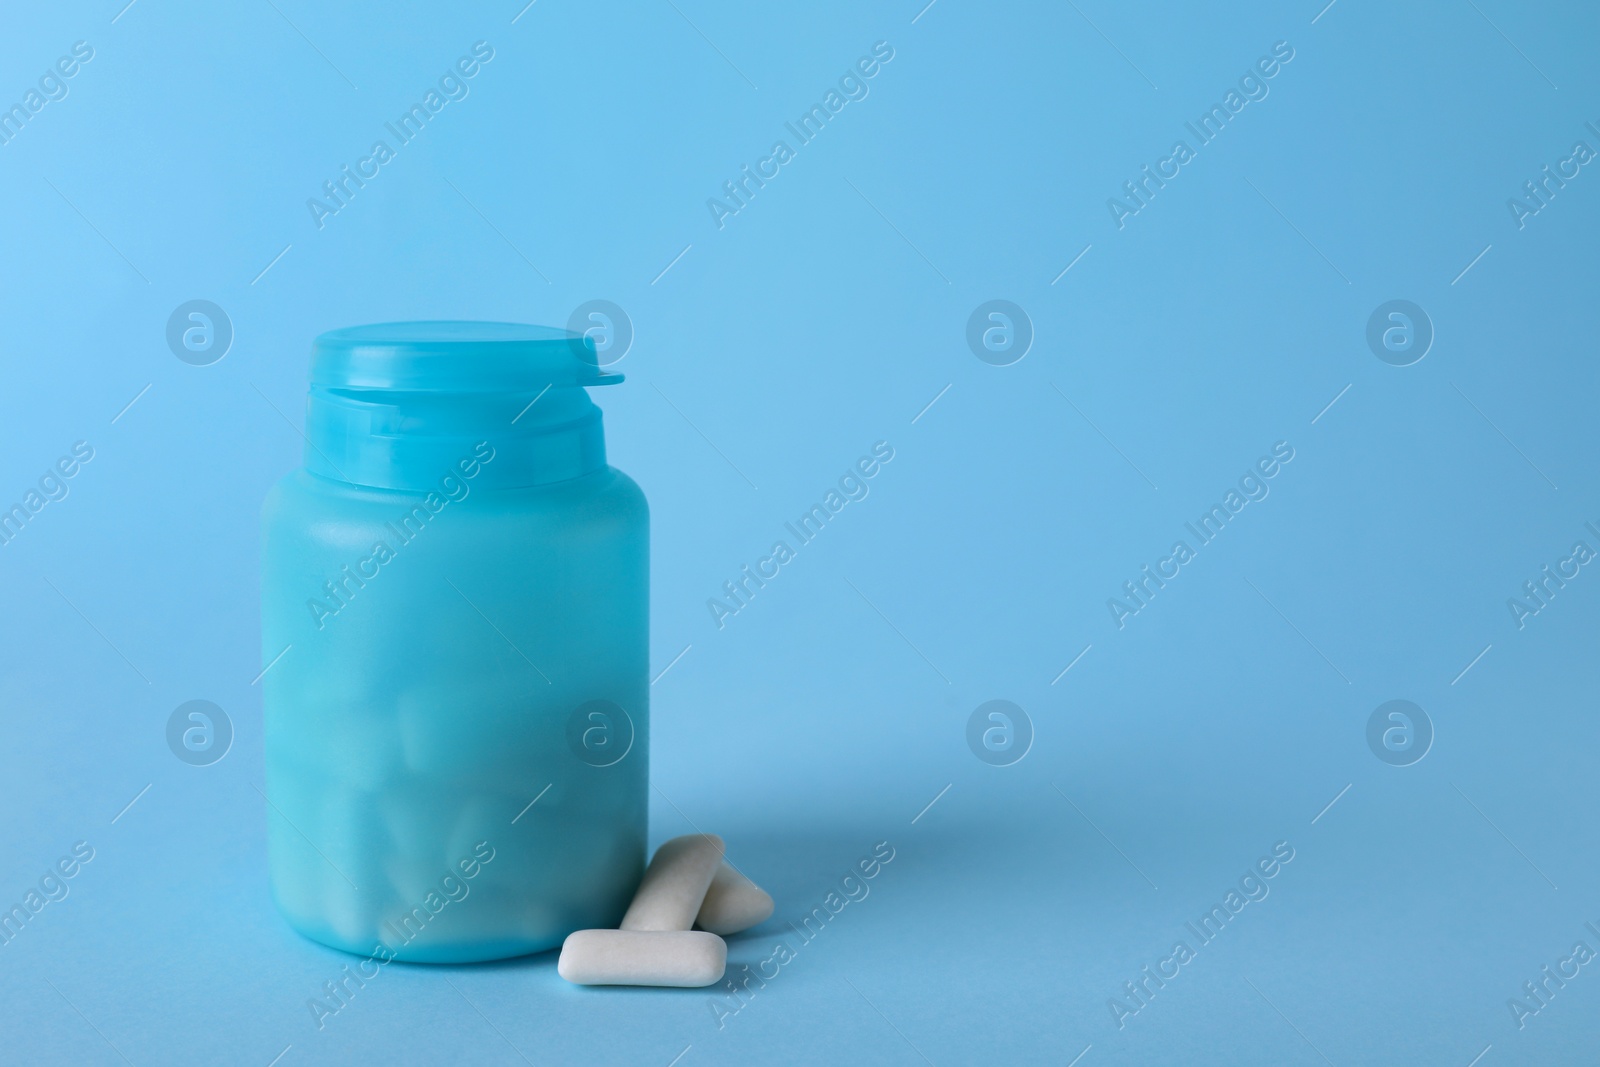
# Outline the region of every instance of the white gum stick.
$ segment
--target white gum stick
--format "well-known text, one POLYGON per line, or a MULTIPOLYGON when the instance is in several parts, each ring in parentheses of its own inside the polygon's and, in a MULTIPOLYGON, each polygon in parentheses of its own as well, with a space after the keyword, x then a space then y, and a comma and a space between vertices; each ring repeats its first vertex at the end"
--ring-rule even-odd
POLYGON ((695 834, 672 838, 658 848, 621 923, 622 931, 690 931, 723 857, 724 844, 721 838, 714 835, 695 834))

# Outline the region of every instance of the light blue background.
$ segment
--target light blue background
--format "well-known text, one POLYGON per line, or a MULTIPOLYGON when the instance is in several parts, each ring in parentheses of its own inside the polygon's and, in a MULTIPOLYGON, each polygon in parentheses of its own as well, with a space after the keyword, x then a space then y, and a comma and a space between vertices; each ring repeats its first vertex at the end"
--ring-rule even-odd
POLYGON ((1595 803, 1597 578, 1586 568, 1520 631, 1505 603, 1600 521, 1594 370, 1600 172, 1589 166, 1520 230, 1505 203, 1600 121, 1594 10, 1485 0, 1230 5, 1225 13, 1159 4, 820 3, 779 9, 709 0, 347 6, 112 2, 14 6, 0 19, 0 103, 10 104, 79 39, 96 55, 0 154, 1 499, 7 507, 80 438, 96 456, 1 553, 0 897, 14 902, 78 839, 97 856, 0 954, 8 1058, 27 1063, 635 1063, 883 1063, 1550 1064, 1595 1055, 1600 977, 1588 966, 1520 1030, 1505 1003, 1600 921, 1595 803), (654 840, 703 828, 777 898, 774 922, 729 946, 734 961, 754 962, 878 840, 897 857, 820 937, 719 1031, 707 991, 577 990, 556 977, 553 954, 478 969, 389 968, 318 1032, 305 1003, 348 959, 293 935, 267 897, 260 739, 257 510, 268 485, 298 463, 309 340, 329 327, 403 318, 484 318, 557 324, 593 297, 626 307, 637 333, 622 387, 601 393, 612 461, 639 480, 653 504, 652 672, 654 840), (719 631, 705 603, 880 439, 896 458, 770 586, 719 631), (1296 457, 1195 561, 1120 631, 1105 604, 1280 439, 1296 457), (1120 231, 1105 203, 1281 39, 1296 53, 1256 101, 1120 231), (480 39, 496 57, 321 231, 304 204, 480 39), (1226 931, 1120 1030, 1106 1005, 1279 840, 1297 855, 1226 931), (895 59, 720 231, 704 204, 881 39, 895 59), (225 760, 198 770, 174 759, 162 735, 173 707, 199 697, 226 708, 238 734, 225 760), (227 358, 205 368, 179 362, 163 340, 171 310, 195 297, 221 304, 237 332, 227 358), (1038 335, 1024 360, 994 368, 966 348, 967 316, 991 297, 1022 304, 1038 335), (1037 736, 1021 763, 992 768, 967 750, 967 715, 994 697, 1025 707, 1037 736), (1397 369, 1367 349, 1368 314, 1395 297, 1421 304, 1437 331, 1426 359, 1397 369), (1386 766, 1364 739, 1372 709, 1399 697, 1423 706, 1438 734, 1421 763, 1386 766))

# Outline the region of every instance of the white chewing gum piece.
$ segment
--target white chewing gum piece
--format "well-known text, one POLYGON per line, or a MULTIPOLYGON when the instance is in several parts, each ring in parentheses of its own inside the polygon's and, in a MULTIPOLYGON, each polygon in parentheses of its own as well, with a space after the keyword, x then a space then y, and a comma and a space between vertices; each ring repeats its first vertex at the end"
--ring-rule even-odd
POLYGON ((714 835, 695 834, 672 838, 659 847, 645 873, 633 900, 621 923, 623 931, 690 931, 723 855, 724 844, 721 838, 714 835))
POLYGON ((693 988, 708 986, 720 981, 726 969, 726 943, 717 935, 702 931, 648 931, 592 929, 575 931, 565 939, 558 963, 558 972, 565 980, 578 985, 631 985, 693 988))
POLYGON ((697 916, 696 925, 701 929, 725 936, 741 932, 762 923, 774 913, 774 903, 771 896, 724 860, 719 867, 707 891, 697 916))

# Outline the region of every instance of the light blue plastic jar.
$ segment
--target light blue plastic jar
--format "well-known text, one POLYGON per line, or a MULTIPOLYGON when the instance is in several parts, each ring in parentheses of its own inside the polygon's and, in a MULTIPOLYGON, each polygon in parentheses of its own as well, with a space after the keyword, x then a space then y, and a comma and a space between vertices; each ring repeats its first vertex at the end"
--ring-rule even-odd
POLYGON ((562 330, 500 323, 420 322, 358 327, 324 334, 314 343, 304 466, 277 483, 264 503, 262 565, 265 769, 272 884, 278 907, 295 928, 316 941, 362 955, 422 962, 465 962, 553 949, 574 929, 617 925, 641 876, 645 857, 648 776, 647 643, 648 511, 639 486, 606 462, 601 416, 585 389, 622 380, 601 370, 587 340, 562 330))

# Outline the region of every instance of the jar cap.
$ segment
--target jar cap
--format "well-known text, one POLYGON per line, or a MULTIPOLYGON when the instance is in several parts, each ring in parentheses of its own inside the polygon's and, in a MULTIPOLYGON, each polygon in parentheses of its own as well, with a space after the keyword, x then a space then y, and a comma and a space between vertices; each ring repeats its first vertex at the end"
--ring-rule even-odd
POLYGON ((483 444, 499 457, 480 474, 477 484, 498 489, 534 486, 578 477, 606 466, 601 412, 584 387, 615 384, 624 376, 603 372, 591 337, 563 329, 497 322, 425 321, 360 326, 323 333, 314 343, 306 418, 305 466, 311 474, 375 488, 415 490, 427 489, 483 444))
POLYGON ((522 393, 550 385, 599 386, 622 382, 624 375, 602 370, 593 342, 588 336, 559 328, 511 323, 464 321, 415 321, 365 325, 324 332, 314 342, 310 379, 313 387, 408 391, 522 393))

